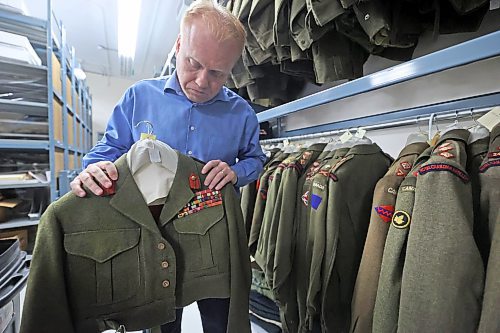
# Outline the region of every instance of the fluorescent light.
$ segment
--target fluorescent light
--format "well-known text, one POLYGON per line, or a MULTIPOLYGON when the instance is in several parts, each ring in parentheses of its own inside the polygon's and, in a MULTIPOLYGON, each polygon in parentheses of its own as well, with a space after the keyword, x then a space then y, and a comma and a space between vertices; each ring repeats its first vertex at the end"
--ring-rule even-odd
POLYGON ((133 60, 135 56, 136 43, 137 39, 141 4, 141 0, 117 0, 118 14, 118 52, 120 57, 124 57, 133 60))

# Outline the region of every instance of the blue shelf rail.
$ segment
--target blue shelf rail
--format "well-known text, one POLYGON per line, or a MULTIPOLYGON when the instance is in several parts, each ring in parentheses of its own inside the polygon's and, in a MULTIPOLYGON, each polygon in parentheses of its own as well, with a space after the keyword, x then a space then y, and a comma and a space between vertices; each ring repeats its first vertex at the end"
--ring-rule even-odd
MULTIPOLYGON (((278 136, 286 136, 317 132, 321 130, 330 130, 340 126, 356 127, 361 126, 368 121, 387 121, 396 115, 400 117, 396 112, 412 113, 422 113, 426 109, 401 110, 386 114, 363 118, 361 122, 352 120, 339 123, 312 127, 307 129, 298 130, 282 133, 280 124, 282 118, 297 112, 353 96, 390 86, 449 69, 490 58, 500 56, 500 30, 480 37, 406 62, 340 85, 300 99, 267 110, 257 114, 258 121, 262 122, 276 119, 278 123, 278 136)), ((493 105, 500 104, 498 93, 490 96, 485 96, 479 101, 494 101, 493 105)), ((467 107, 467 103, 461 105, 459 101, 455 101, 454 107, 461 108, 467 107)), ((474 100, 467 99, 469 103, 474 100)))

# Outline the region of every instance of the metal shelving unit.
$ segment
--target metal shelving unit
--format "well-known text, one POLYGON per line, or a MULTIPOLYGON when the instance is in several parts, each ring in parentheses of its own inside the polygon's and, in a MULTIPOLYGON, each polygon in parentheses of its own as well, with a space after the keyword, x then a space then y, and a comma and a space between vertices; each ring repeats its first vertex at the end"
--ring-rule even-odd
POLYGON ((484 60, 500 56, 500 31, 497 31, 403 63, 311 95, 267 110, 257 114, 258 122, 276 121, 278 132, 278 137, 287 137, 341 129, 352 128, 390 121, 407 117, 423 115, 453 109, 457 110, 475 107, 486 107, 500 104, 500 90, 496 93, 489 94, 436 104, 412 108, 396 110, 391 112, 335 122, 286 132, 282 130, 282 119, 297 112, 306 112, 313 108, 354 96, 359 96, 365 93, 407 82, 429 75, 484 60))
MULTIPOLYGON (((0 185, 0 189, 12 189, 49 188, 51 201, 56 200, 68 190, 67 184, 60 184, 68 181, 65 175, 81 168, 83 155, 90 149, 92 142, 92 127, 91 96, 85 81, 80 81, 75 77, 73 69, 78 67, 74 48, 67 47, 66 33, 62 22, 57 20, 52 11, 51 0, 47 0, 47 19, 45 20, 3 10, 0 10, 0 30, 27 37, 42 61, 42 66, 18 63, 10 60, 0 60, 0 79, 7 78, 14 83, 1 87, 6 91, 11 88, 20 94, 25 93, 26 98, 0 98, 0 112, 27 118, 27 122, 23 120, 18 122, 26 125, 30 120, 35 119, 48 126, 48 134, 41 133, 24 135, 16 133, 4 133, 4 138, 0 137, 0 150, 6 153, 33 152, 46 154, 50 169, 50 182, 44 183, 33 181, 5 183, 0 185)), ((27 218, 21 218, 0 224, 0 229, 16 228, 36 225, 39 221, 27 218)))

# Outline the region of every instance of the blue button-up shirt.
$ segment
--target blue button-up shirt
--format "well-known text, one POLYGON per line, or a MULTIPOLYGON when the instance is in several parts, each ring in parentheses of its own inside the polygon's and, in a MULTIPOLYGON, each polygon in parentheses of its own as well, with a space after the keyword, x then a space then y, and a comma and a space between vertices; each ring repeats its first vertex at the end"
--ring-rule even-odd
POLYGON ((193 103, 183 93, 175 73, 169 77, 143 80, 130 87, 115 107, 112 114, 103 137, 83 159, 84 166, 100 161, 114 161, 129 150, 132 145, 140 139, 140 134, 147 131, 145 124, 141 124, 136 129, 135 125, 144 120, 150 121, 154 127, 154 133, 158 139, 184 154, 206 162, 219 159, 229 164, 238 176, 237 186, 243 186, 258 178, 266 158, 261 149, 259 142, 259 125, 254 111, 245 100, 225 87, 211 100, 205 103, 193 103))

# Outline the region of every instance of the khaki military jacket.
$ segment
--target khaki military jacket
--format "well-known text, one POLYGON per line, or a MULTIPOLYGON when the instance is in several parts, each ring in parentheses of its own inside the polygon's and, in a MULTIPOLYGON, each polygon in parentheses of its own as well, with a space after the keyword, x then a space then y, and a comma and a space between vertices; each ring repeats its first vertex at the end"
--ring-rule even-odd
POLYGON ((277 156, 265 167, 262 175, 259 179, 258 193, 257 193, 255 206, 252 218, 252 222, 248 246, 252 255, 254 255, 256 251, 257 243, 258 242, 266 205, 269 186, 269 179, 270 177, 278 167, 279 164, 290 155, 287 153, 282 153, 277 156))
MULTIPOLYGON (((382 250, 382 256, 377 280, 378 284, 374 286, 375 298, 372 310, 370 328, 370 332, 388 332, 392 333, 397 331, 397 327, 399 308, 401 289, 401 282, 405 258, 407 240, 411 225, 412 216, 415 200, 415 193, 418 171, 423 163, 429 159, 433 147, 429 147, 417 158, 412 168, 407 172, 402 164, 400 167, 401 172, 405 173, 404 178, 398 189, 394 212, 391 217, 387 232, 384 246, 382 250)), ((356 332, 359 326, 360 331, 364 331, 366 325, 361 317, 358 323, 354 322, 352 325, 356 332)))
POLYGON ((125 155, 116 161, 119 176, 115 194, 103 197, 88 194, 84 199, 69 193, 50 205, 40 221, 29 277, 21 324, 21 333, 89 333, 118 328, 122 324, 129 331, 152 327, 175 320, 175 309, 205 298, 230 298, 229 318, 227 332, 251 332, 248 317, 249 292, 251 276, 248 251, 245 240, 245 232, 237 196, 232 186, 226 186, 218 193, 210 192, 214 198, 212 202, 201 199, 205 175, 200 174, 203 164, 179 153, 178 166, 172 186, 157 225, 128 169, 125 155), (186 208, 199 211, 182 214, 186 208), (190 186, 193 177, 195 190, 190 186), (200 199, 206 204, 199 205, 200 199))
MULTIPOLYGON (((318 165, 314 166, 306 173, 306 177, 301 192, 299 192, 300 201, 297 202, 296 209, 296 222, 297 226, 296 239, 296 247, 293 265, 296 284, 297 319, 294 320, 298 325, 298 332, 308 332, 310 324, 305 322, 307 317, 307 296, 309 285, 309 279, 311 263, 316 257, 316 253, 313 253, 314 243, 314 239, 319 239, 324 230, 316 227, 323 227, 325 223, 319 223, 322 218, 326 218, 326 214, 321 213, 327 211, 322 208, 316 212, 315 221, 311 220, 312 200, 312 195, 316 193, 321 186, 327 186, 328 182, 328 177, 330 169, 348 152, 349 148, 340 148, 330 152, 323 160, 320 160, 318 165), (320 232, 317 236, 316 232, 320 232)), ((316 200, 314 204, 316 208, 316 200)))
POLYGON ((417 179, 415 202, 406 251, 406 256, 402 278, 398 325, 398 332, 476 332, 479 320, 484 283, 484 273, 483 262, 473 236, 473 217, 472 194, 469 176, 466 172, 466 144, 470 133, 465 130, 459 129, 446 132, 438 142, 429 160, 421 166, 417 179))
POLYGON ((369 226, 354 290, 352 304, 352 315, 350 332, 371 333, 372 329, 373 313, 383 253, 387 234, 395 207, 397 192, 401 183, 412 167, 417 157, 428 147, 428 143, 412 143, 404 148, 383 178, 378 181, 374 191, 374 195, 369 226))
POLYGON ((488 136, 469 143, 467 150, 467 155, 468 159, 467 164, 467 171, 470 177, 472 191, 474 222, 474 236, 480 252, 483 259, 483 263, 486 269, 491 244, 490 239, 489 228, 487 219, 481 219, 480 204, 481 191, 480 172, 480 168, 484 160, 487 156, 490 138, 488 136))
POLYGON ((293 258, 294 258, 296 223, 294 206, 296 205, 298 189, 301 183, 302 177, 321 153, 326 144, 324 143, 318 143, 310 146, 299 156, 292 163, 288 164, 283 173, 282 179, 278 195, 278 201, 282 202, 281 206, 275 208, 275 212, 272 223, 274 232, 270 235, 267 257, 268 271, 272 272, 269 280, 276 300, 280 306, 282 321, 282 325, 285 332, 295 332, 296 323, 294 320, 296 315, 289 315, 295 308, 291 302, 295 299, 296 292, 291 274, 293 258))
POLYGON ((492 129, 488 154, 480 168, 481 196, 481 218, 489 227, 489 237, 491 244, 487 269, 482 310, 478 332, 483 333, 496 332, 500 332, 500 317, 498 314, 498 309, 500 302, 500 124, 492 129))
POLYGON ((328 177, 328 187, 323 189, 313 183, 313 188, 320 190, 311 196, 311 223, 315 223, 313 214, 326 208, 326 216, 323 227, 317 226, 324 230, 323 241, 318 242, 314 238, 313 258, 317 260, 312 262, 307 301, 308 318, 306 322, 312 323, 311 319, 320 314, 322 330, 328 332, 344 331, 349 330, 351 301, 356 275, 360 260, 368 226, 374 189, 377 182, 387 171, 393 160, 388 156, 375 144, 362 144, 352 147, 344 157, 331 168, 328 177), (324 201, 323 196, 329 199, 324 201), (366 165, 370 166, 368 171, 366 165))

